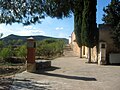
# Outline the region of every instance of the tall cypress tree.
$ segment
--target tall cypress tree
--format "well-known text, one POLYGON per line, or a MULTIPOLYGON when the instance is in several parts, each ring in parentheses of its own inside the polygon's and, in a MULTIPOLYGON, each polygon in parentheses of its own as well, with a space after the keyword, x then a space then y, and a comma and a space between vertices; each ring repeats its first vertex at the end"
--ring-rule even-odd
POLYGON ((80 48, 80 57, 82 57, 82 47, 81 38, 81 34, 82 20, 82 14, 84 5, 82 4, 84 4, 83 1, 84 0, 80 0, 76 1, 74 12, 74 30, 76 38, 76 41, 78 45, 80 48), (78 8, 78 6, 79 6, 79 7, 78 8))
POLYGON ((82 44, 88 47, 89 49, 89 51, 88 56, 89 54, 88 58, 88 62, 91 62, 91 49, 95 44, 96 33, 97 29, 96 20, 96 0, 85 0, 84 3, 84 8, 83 13, 82 17, 83 15, 82 22, 82 31, 81 32, 82 44))

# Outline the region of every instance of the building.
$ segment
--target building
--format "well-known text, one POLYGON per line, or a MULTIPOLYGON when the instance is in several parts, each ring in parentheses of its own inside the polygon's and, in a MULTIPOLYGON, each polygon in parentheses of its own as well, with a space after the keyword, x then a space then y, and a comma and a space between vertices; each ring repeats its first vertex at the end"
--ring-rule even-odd
MULTIPOLYGON (((101 24, 98 26, 99 32, 99 44, 95 46, 91 49, 91 61, 93 62, 97 62, 99 64, 104 64, 109 63, 109 54, 115 51, 117 51, 117 49, 114 44, 112 38, 111 38, 112 36, 110 32, 111 28, 110 29, 110 25, 101 24)), ((71 41, 70 45, 73 50, 74 54, 79 57, 86 58, 88 58, 88 47, 84 46, 80 47, 82 48, 78 47, 78 46, 76 42, 75 34, 76 33, 72 32, 71 37, 71 41)))

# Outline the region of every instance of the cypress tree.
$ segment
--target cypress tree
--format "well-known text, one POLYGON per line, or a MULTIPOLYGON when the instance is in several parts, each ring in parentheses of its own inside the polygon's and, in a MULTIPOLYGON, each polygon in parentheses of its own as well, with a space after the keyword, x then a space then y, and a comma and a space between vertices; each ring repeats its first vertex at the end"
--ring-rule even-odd
POLYGON ((83 1, 82 0, 78 0, 78 3, 77 1, 76 4, 75 3, 76 7, 75 5, 74 14, 74 30, 76 38, 76 41, 78 45, 80 48, 80 57, 82 57, 82 48, 81 37, 81 33, 82 19, 82 14, 84 5, 83 7, 83 1), (79 6, 81 7, 78 7, 79 6), (78 5, 77 4, 76 6, 77 3, 78 5))
POLYGON ((95 44, 95 40, 97 28, 96 21, 96 0, 85 0, 84 3, 84 8, 83 13, 82 17, 83 15, 82 22, 82 26, 81 37, 82 43, 83 45, 88 47, 89 49, 89 51, 88 56, 89 54, 88 58, 88 62, 91 62, 91 49, 95 44))

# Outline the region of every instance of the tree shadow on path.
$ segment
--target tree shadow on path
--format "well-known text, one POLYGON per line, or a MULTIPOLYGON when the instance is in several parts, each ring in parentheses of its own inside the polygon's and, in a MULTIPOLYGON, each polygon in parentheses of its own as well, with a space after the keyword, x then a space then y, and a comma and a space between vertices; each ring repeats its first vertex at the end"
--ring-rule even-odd
POLYGON ((62 74, 50 73, 47 71, 52 71, 56 69, 61 69, 58 67, 52 67, 48 69, 43 69, 36 72, 34 73, 39 74, 49 76, 63 78, 77 80, 90 81, 97 81, 97 79, 95 78, 90 77, 86 77, 74 76, 66 75, 62 74))

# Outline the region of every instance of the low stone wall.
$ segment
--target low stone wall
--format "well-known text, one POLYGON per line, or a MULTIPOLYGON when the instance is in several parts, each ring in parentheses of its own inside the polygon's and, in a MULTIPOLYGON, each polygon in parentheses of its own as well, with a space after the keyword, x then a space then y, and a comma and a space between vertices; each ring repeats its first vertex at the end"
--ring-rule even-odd
POLYGON ((51 66, 51 61, 49 60, 36 60, 36 71, 38 71, 42 69, 50 68, 51 66))

